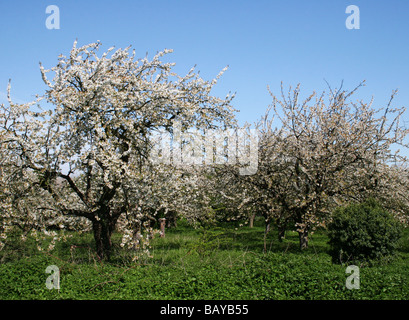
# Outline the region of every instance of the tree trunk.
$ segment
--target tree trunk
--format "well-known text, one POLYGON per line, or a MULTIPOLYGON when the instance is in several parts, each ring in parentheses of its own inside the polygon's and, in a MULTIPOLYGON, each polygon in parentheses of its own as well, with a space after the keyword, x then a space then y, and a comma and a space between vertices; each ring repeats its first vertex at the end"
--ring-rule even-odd
POLYGON ((94 221, 92 225, 93 225, 93 230, 96 247, 97 255, 100 260, 109 260, 112 250, 111 233, 108 226, 106 222, 98 221, 94 221))
POLYGON ((307 222, 306 224, 305 218, 307 214, 308 206, 304 206, 295 210, 297 211, 296 218, 297 216, 296 223, 297 227, 299 236, 299 241, 300 249, 303 250, 307 248, 308 248, 308 234, 310 226, 307 222))
POLYGON ((254 220, 255 220, 256 213, 252 213, 249 218, 249 227, 252 228, 253 228, 254 224, 254 220))
POLYGON ((266 221, 265 231, 264 238, 264 253, 268 252, 267 251, 267 234, 269 233, 270 229, 270 219, 269 217, 266 221))
POLYGON ((285 233, 286 229, 285 226, 279 226, 278 234, 278 238, 279 242, 282 242, 285 237, 285 233))
POLYGON ((141 238, 142 226, 140 222, 136 222, 133 232, 133 250, 137 250, 139 241, 141 238))
POLYGON ((101 209, 101 213, 98 215, 99 219, 93 219, 92 224, 94 236, 96 247, 97 255, 100 260, 109 260, 111 256, 112 250, 112 244, 111 237, 115 227, 119 214, 110 215, 109 208, 104 208, 106 209, 101 209))
POLYGON ((288 212, 284 209, 282 209, 281 212, 280 216, 277 220, 278 234, 278 238, 279 242, 282 242, 285 237, 286 227, 287 229, 288 220, 286 212, 288 212))
POLYGON ((166 218, 161 218, 159 219, 160 223, 160 228, 161 232, 160 237, 164 238, 165 236, 165 232, 166 218))
POLYGON ((307 248, 308 248, 308 230, 303 230, 305 231, 300 231, 298 232, 299 234, 300 249, 303 250, 307 248))

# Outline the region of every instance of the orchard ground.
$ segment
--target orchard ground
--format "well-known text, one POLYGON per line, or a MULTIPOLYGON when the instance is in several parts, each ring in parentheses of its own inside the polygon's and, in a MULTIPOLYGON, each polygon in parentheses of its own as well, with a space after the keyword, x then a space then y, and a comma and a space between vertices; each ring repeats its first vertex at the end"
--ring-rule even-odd
POLYGON ((279 243, 276 227, 270 232, 266 240, 267 253, 263 253, 264 243, 264 226, 262 220, 258 220, 253 228, 220 223, 216 226, 195 229, 180 221, 177 228, 167 229, 165 238, 156 237, 152 242, 151 256, 132 262, 132 252, 120 247, 120 235, 113 236, 115 252, 110 262, 99 262, 95 252, 92 234, 75 235, 65 243, 59 243, 51 253, 37 251, 34 240, 28 238, 24 243, 16 234, 11 246, 4 248, 0 253, 0 300, 58 299, 117 300, 213 300, 324 299, 340 300, 351 299, 377 300, 386 299, 407 300, 409 296, 409 230, 405 230, 400 248, 395 258, 373 265, 360 265, 360 289, 346 289, 346 279, 351 274, 346 273, 347 264, 333 264, 329 253, 328 239, 324 230, 318 231, 311 236, 308 249, 300 251, 297 232, 287 231, 285 239, 279 243), (46 273, 46 267, 54 264, 60 269, 60 289, 47 289, 46 281, 50 274, 46 273))

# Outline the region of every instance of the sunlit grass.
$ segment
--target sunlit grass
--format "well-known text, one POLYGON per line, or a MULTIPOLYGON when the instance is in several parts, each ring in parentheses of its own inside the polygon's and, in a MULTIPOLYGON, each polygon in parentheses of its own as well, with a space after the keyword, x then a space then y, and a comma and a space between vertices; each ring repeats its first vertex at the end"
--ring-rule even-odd
POLYGON ((28 239, 24 243, 16 236, 12 247, 0 251, 0 299, 224 299, 406 299, 409 295, 409 234, 407 229, 404 235, 401 248, 395 260, 372 267, 361 266, 361 287, 358 291, 345 289, 346 265, 334 265, 329 255, 326 233, 321 230, 310 236, 308 249, 300 252, 297 232, 288 231, 284 240, 279 242, 277 230, 273 228, 266 238, 267 252, 264 252, 264 226, 260 223, 253 228, 222 225, 196 229, 183 225, 173 229, 168 229, 164 238, 157 236, 151 241, 150 257, 133 260, 135 252, 120 247, 121 237, 118 233, 113 236, 114 252, 111 262, 101 262, 96 258, 92 234, 74 235, 67 243, 59 243, 51 253, 37 252, 35 241, 28 239), (61 272, 61 290, 48 290, 45 286, 46 275, 45 268, 52 264, 57 265, 61 272))

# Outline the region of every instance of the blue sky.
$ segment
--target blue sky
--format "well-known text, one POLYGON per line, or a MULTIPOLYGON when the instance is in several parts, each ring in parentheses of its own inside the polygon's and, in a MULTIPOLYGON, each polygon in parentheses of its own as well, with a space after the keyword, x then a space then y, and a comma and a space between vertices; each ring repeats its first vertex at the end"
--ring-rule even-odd
POLYGON ((45 88, 39 70, 39 61, 47 68, 55 66, 59 53, 68 54, 76 37, 80 45, 101 40, 104 50, 113 45, 119 48, 131 45, 136 51, 138 57, 151 56, 165 48, 175 49, 166 59, 176 63, 176 72, 184 74, 195 64, 204 79, 210 79, 216 76, 223 67, 229 64, 229 69, 220 80, 213 93, 223 97, 230 91, 237 92, 233 104, 240 112, 237 117, 240 123, 257 121, 272 101, 266 86, 279 95, 281 80, 285 87, 301 84, 303 96, 307 96, 313 90, 320 92, 327 89, 326 79, 332 87, 338 87, 343 80, 345 89, 353 89, 361 80, 366 80, 366 86, 360 89, 357 98, 368 100, 374 95, 374 107, 385 106, 393 89, 399 89, 394 106, 409 106, 409 0, 324 0, 208 0, 204 1, 188 0, 119 0, 115 1, 93 0, 2 0, 0 4, 0 102, 4 102, 8 79, 12 78, 12 97, 17 101, 30 101, 36 93, 41 94, 45 88), (48 16, 45 11, 48 5, 57 5, 60 10, 60 30, 47 30, 45 23, 48 16), (345 12, 347 5, 357 5, 360 10, 360 30, 346 29, 345 22, 349 14, 345 12))

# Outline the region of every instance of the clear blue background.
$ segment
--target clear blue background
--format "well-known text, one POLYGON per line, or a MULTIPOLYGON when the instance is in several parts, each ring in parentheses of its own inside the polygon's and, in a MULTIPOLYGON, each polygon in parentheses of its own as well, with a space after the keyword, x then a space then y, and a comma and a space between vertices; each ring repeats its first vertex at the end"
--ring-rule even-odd
POLYGON ((113 45, 119 48, 131 45, 136 51, 138 57, 151 56, 165 48, 175 49, 168 57, 168 61, 176 62, 176 71, 184 75, 194 64, 206 80, 216 76, 223 67, 229 64, 229 68, 215 88, 214 94, 224 97, 229 91, 238 93, 232 104, 241 111, 238 115, 239 123, 253 122, 259 119, 271 102, 267 84, 275 94, 279 94, 281 80, 286 88, 301 83, 304 97, 314 90, 319 92, 328 89, 325 80, 333 87, 338 87, 343 80, 345 89, 351 90, 364 79, 368 85, 359 90, 358 98, 369 100, 374 95, 374 107, 385 106, 393 89, 400 89, 394 106, 409 106, 409 1, 405 0, 324 0, 208 0, 204 1, 190 0, 119 0, 115 1, 91 0, 15 0, 11 1, 1 0, 0 5, 0 102, 4 102, 8 79, 12 78, 12 96, 17 102, 28 101, 45 89, 39 70, 39 60, 47 69, 55 65, 59 54, 68 54, 76 37, 80 45, 101 40, 104 50, 113 45), (45 23, 47 16, 45 10, 48 5, 57 5, 60 10, 60 30, 47 30, 45 23), (346 7, 352 4, 360 8, 360 30, 350 30, 345 27, 345 21, 349 14, 345 13, 346 7))

